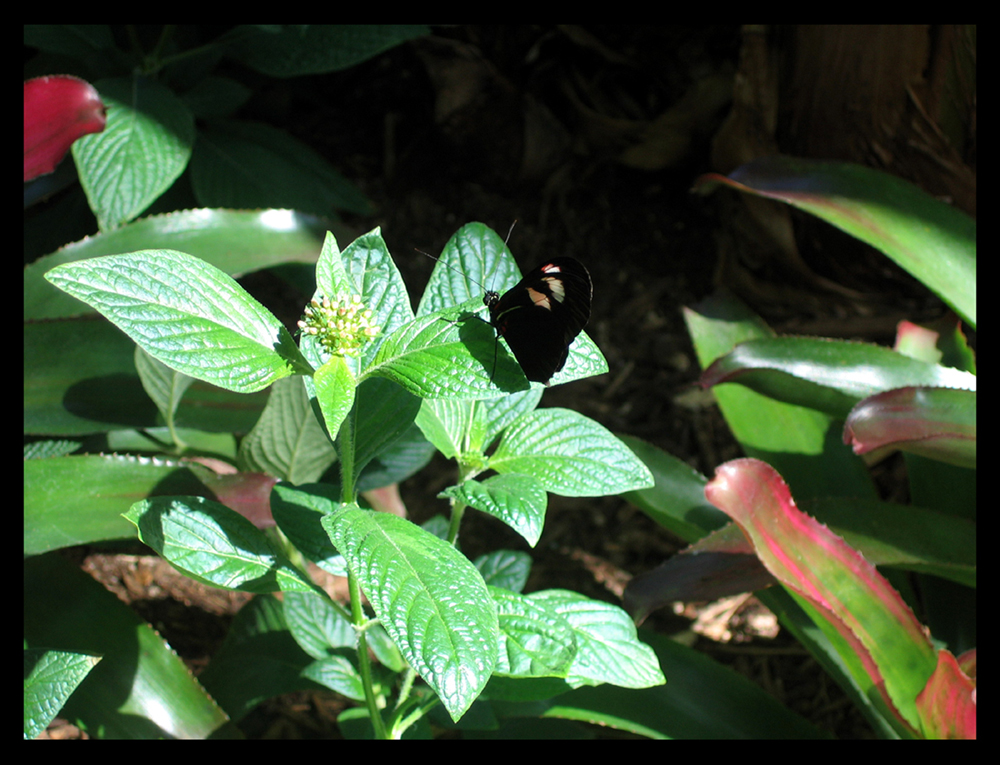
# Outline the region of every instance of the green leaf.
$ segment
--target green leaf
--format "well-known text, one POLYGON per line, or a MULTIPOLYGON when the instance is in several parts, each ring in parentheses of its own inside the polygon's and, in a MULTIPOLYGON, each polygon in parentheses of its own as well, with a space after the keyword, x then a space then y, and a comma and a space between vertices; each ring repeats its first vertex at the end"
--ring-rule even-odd
POLYGON ((339 488, 330 484, 314 484, 295 487, 284 484, 278 484, 272 488, 271 501, 272 513, 277 526, 302 555, 324 570, 337 576, 347 576, 346 565, 343 558, 330 540, 321 523, 323 517, 340 507, 339 488))
POLYGON ((313 681, 322 686, 355 701, 364 702, 365 698, 365 692, 361 674, 353 661, 346 656, 334 655, 315 661, 302 671, 302 676, 313 681))
POLYGON ((531 568, 532 560, 527 553, 509 550, 499 550, 479 557, 474 562, 488 585, 519 593, 524 591, 531 568))
POLYGON ((184 374, 240 393, 259 391, 284 376, 306 373, 310 368, 283 325, 230 277, 208 264, 186 254, 169 250, 150 250, 124 255, 113 255, 60 266, 45 274, 52 283, 98 310, 153 357, 184 374))
POLYGON ((278 591, 311 591, 316 587, 285 558, 273 548, 267 537, 243 516, 216 502, 198 497, 156 497, 135 503, 124 516, 137 527, 140 539, 178 569, 200 582, 221 588, 263 593, 278 591))
POLYGON ((173 423, 176 412, 185 393, 194 379, 173 370, 152 358, 137 345, 135 351, 135 365, 144 389, 157 406, 161 416, 169 425, 173 423))
MULTIPOLYGON (((24 433, 41 435, 79 435, 117 431, 124 427, 150 429, 163 425, 156 408, 143 388, 135 367, 136 344, 107 321, 94 321, 94 313, 84 317, 54 322, 28 322, 24 326, 24 433)), ((175 423, 214 433, 247 432, 257 420, 267 400, 267 393, 237 394, 197 380, 188 388, 175 416, 175 423)), ((82 304, 66 295, 67 299, 82 304)))
POLYGON ((774 156, 757 159, 740 167, 727 178, 716 175, 703 176, 695 190, 705 191, 720 183, 768 198, 777 199, 807 211, 879 249, 936 293, 974 327, 976 323, 976 222, 962 212, 933 198, 914 185, 886 173, 850 163, 828 162, 774 156))
POLYGON ((544 713, 548 717, 578 720, 654 738, 693 739, 804 738, 830 738, 779 702, 775 698, 724 665, 667 637, 644 630, 642 636, 656 651, 658 662, 669 680, 666 684, 642 689, 628 689, 607 685, 579 688, 553 699, 544 713))
POLYGON ((730 521, 727 516, 706 501, 703 492, 708 480, 682 460, 646 442, 631 436, 619 436, 651 471, 655 481, 654 487, 632 491, 625 494, 624 498, 636 506, 657 523, 688 542, 694 542, 713 530, 720 528, 730 521))
POLYGON ((274 77, 290 77, 342 70, 358 64, 410 39, 429 34, 429 28, 422 25, 292 25, 242 25, 231 31, 226 49, 228 55, 258 71, 274 77))
POLYGON ((167 460, 114 455, 77 455, 25 460, 23 468, 24 492, 24 531, 23 550, 25 555, 34 555, 64 547, 132 537, 132 529, 122 517, 137 497, 144 497, 166 488, 181 493, 206 493, 206 487, 198 479, 199 466, 167 460))
POLYGON ((25 740, 34 739, 52 722, 72 693, 100 661, 102 657, 69 651, 30 649, 24 651, 24 704, 23 733, 25 740))
POLYGON ((413 475, 428 464, 435 454, 434 446, 426 440, 416 425, 411 425, 396 439, 382 450, 365 467, 358 479, 357 487, 360 492, 383 487, 399 482, 413 475))
POLYGON ((199 679, 209 693, 235 722, 240 720, 259 703, 280 694, 304 690, 321 690, 321 686, 304 676, 304 671, 313 661, 293 639, 285 620, 282 602, 270 595, 263 595, 254 598, 242 608, 236 616, 223 644, 199 679))
MULTIPOLYGON (((527 389, 523 373, 504 342, 498 353, 496 334, 491 328, 489 340, 482 325, 488 326, 488 319, 477 315, 484 309, 483 300, 486 291, 492 290, 502 294, 522 279, 519 269, 504 241, 493 230, 481 223, 474 222, 464 225, 446 244, 426 288, 417 311, 418 317, 437 313, 456 306, 463 306, 467 313, 461 318, 471 326, 463 326, 462 341, 468 343, 471 352, 482 364, 488 375, 497 361, 493 381, 504 393, 527 389)), ((565 367, 549 381, 553 385, 609 371, 607 363, 597 346, 584 332, 571 345, 565 367)))
POLYGON ((497 397, 497 386, 504 390, 525 390, 530 386, 513 357, 498 358, 494 381, 489 380, 493 363, 494 333, 490 326, 475 318, 469 311, 475 306, 466 305, 436 314, 420 316, 386 337, 366 374, 382 376, 392 380, 420 398, 486 399, 497 397))
POLYGON ((577 650, 574 631, 569 624, 552 610, 528 597, 492 587, 490 591, 497 605, 501 637, 499 656, 495 672, 501 675, 530 678, 541 677, 567 677, 577 650))
POLYGON ((531 594, 528 598, 564 618, 575 632, 578 651, 567 681, 576 685, 594 685, 605 683, 631 688, 645 688, 666 682, 655 654, 649 646, 638 640, 635 624, 623 609, 604 602, 595 601, 577 593, 565 590, 547 590, 531 594))
MULTIPOLYGON (((365 309, 372 311, 371 322, 379 327, 379 334, 361 348, 359 357, 348 356, 346 360, 359 380, 363 379, 362 372, 377 354, 387 335, 414 318, 405 286, 378 228, 370 232, 357 238, 341 253, 336 240, 331 233, 326 236, 316 268, 316 289, 312 298, 350 299, 355 296, 360 297, 365 309)), ((329 352, 317 346, 311 336, 303 336, 303 353, 317 368, 328 359, 329 352)))
MULTIPOLYGON (((768 461, 776 467, 800 499, 823 496, 875 497, 874 487, 865 466, 844 448, 841 439, 841 425, 830 416, 815 410, 776 401, 741 386, 723 385, 713 388, 712 392, 730 428, 746 454, 768 461)), ((743 341, 773 337, 773 333, 760 318, 732 296, 711 296, 694 307, 684 309, 684 317, 703 370, 743 341)))
POLYGON ((59 645, 60 650, 104 656, 70 697, 62 713, 64 718, 81 722, 94 736, 119 739, 202 739, 216 732, 226 723, 226 713, 218 706, 165 641, 114 594, 59 554, 30 557, 24 564, 24 638, 27 649, 40 649, 59 645))
POLYGON ((470 479, 463 482, 458 486, 450 487, 437 496, 451 498, 498 518, 519 533, 532 547, 536 545, 543 529, 547 499, 545 491, 537 480, 529 476, 514 473, 494 476, 483 482, 470 479))
POLYGON ((476 455, 484 458, 487 449, 505 428, 518 417, 534 410, 541 398, 543 390, 540 386, 534 386, 528 390, 497 398, 473 402, 450 399, 424 399, 416 421, 427 438, 448 458, 462 457, 466 462, 476 455))
POLYGON ((478 222, 472 222, 461 227, 449 240, 442 251, 419 304, 417 316, 434 314, 448 308, 468 303, 476 303, 482 308, 485 291, 491 290, 502 293, 514 286, 521 278, 517 265, 503 240, 490 227, 478 222))
POLYGON ((700 382, 704 387, 729 382, 737 382, 776 400, 820 410, 842 418, 863 398, 888 390, 909 386, 934 386, 976 390, 976 376, 967 372, 918 360, 886 348, 866 343, 803 337, 752 339, 739 344, 729 353, 716 360, 705 372, 700 382))
POLYGON ((319 153, 286 132, 266 124, 216 118, 200 130, 191 163, 191 181, 200 206, 211 208, 285 208, 327 217, 336 211, 347 211, 362 215, 371 215, 372 206, 359 189, 331 166, 319 153))
MULTIPOLYGON (((333 356, 319 368, 313 376, 317 400, 326 425, 327 433, 335 440, 344 420, 348 415, 355 401, 356 381, 348 365, 342 356, 333 356)), ((321 472, 309 480, 315 481, 319 479, 321 472)))
POLYGON ((241 465, 244 469, 264 473, 298 485, 319 480, 336 458, 336 453, 325 430, 316 417, 307 397, 302 377, 280 379, 272 385, 267 405, 251 431, 241 440, 239 454, 241 465))
POLYGON ((455 548, 407 521, 389 514, 366 511, 356 506, 346 506, 321 521, 336 547, 343 552, 352 575, 356 578, 382 624, 411 667, 427 682, 455 721, 460 718, 483 690, 497 662, 498 628, 496 609, 479 572, 455 548))
POLYGON ((138 216, 174 183, 187 166, 195 136, 193 116, 182 101, 158 81, 140 76, 99 81, 94 84, 108 109, 106 129, 101 133, 86 136, 73 143, 72 150, 82 185, 102 231, 116 228, 138 216))
POLYGON ((314 218, 288 210, 261 210, 247 211, 200 209, 150 216, 110 232, 102 233, 70 244, 32 263, 24 270, 24 319, 62 318, 80 315, 84 309, 79 301, 54 288, 42 275, 55 266, 105 255, 126 253, 144 249, 167 249, 178 246, 178 239, 182 239, 185 252, 210 263, 233 277, 261 269, 287 263, 314 262, 324 231, 314 218))
POLYGON ((298 592, 290 592, 283 595, 283 607, 285 619, 297 643, 314 659, 324 659, 334 655, 334 651, 344 648, 353 649, 357 643, 356 633, 344 609, 314 593, 298 592))
POLYGON ((405 390, 385 379, 370 378, 359 387, 357 393, 357 418, 355 424, 355 469, 356 475, 372 460, 384 452, 411 427, 420 407, 420 401, 405 390))
POLYGON ((551 408, 535 411, 515 421, 506 431, 496 451, 490 459, 488 467, 500 473, 521 473, 538 479, 546 490, 565 496, 600 496, 653 486, 653 480, 649 471, 628 447, 607 430, 589 418, 567 409, 551 408))

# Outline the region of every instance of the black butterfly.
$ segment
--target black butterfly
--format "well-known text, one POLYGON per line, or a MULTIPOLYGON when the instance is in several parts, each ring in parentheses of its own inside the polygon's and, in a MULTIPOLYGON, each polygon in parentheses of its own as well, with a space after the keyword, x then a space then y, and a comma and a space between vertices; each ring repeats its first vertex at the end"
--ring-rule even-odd
POLYGON ((489 310, 492 324, 499 336, 503 336, 528 379, 547 384, 552 376, 563 368, 568 354, 568 347, 589 321, 592 295, 592 281, 589 273, 582 263, 571 257, 557 257, 546 261, 527 274, 518 284, 500 296, 496 291, 486 291, 483 301, 489 310))

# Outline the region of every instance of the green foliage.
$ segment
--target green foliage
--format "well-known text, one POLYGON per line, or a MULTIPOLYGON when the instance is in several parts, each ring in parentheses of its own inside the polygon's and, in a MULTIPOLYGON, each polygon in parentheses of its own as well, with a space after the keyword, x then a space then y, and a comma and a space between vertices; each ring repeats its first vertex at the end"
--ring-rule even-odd
MULTIPOLYGON (((315 332, 302 332, 301 351, 274 318, 217 267, 179 251, 149 250, 64 263, 46 273, 46 279, 84 302, 138 343, 139 373, 165 421, 173 422, 193 379, 239 393, 275 387, 253 431, 243 440, 236 462, 300 484, 275 486, 269 505, 281 537, 271 537, 231 508, 226 487, 208 484, 225 503, 194 496, 154 496, 135 503, 124 514, 142 541, 188 576, 213 586, 258 593, 311 594, 277 623, 296 639, 279 650, 291 652, 296 681, 280 672, 280 651, 273 672, 254 684, 223 671, 231 653, 243 655, 249 646, 225 648, 204 686, 237 718, 258 700, 289 686, 319 684, 365 702, 375 736, 401 737, 439 703, 457 724, 479 699, 546 699, 582 686, 648 687, 664 681, 655 654, 641 643, 625 611, 566 592, 521 594, 528 573, 524 556, 500 550, 473 565, 455 546, 464 510, 471 506, 502 519, 534 545, 542 531, 547 491, 570 496, 598 496, 652 486, 650 473, 625 445, 597 423, 565 409, 536 409, 543 386, 529 384, 505 346, 500 349, 469 284, 461 304, 427 310, 457 285, 448 268, 478 274, 477 265, 488 261, 512 283, 520 277, 502 240, 482 224, 468 224, 449 242, 416 317, 410 310, 410 298, 377 229, 341 251, 329 235, 316 267, 315 332), (401 518, 357 505, 369 464, 391 464, 423 437, 456 460, 461 481, 441 495, 451 500, 451 519, 444 539, 401 518), (310 582, 295 562, 305 560, 348 577, 353 590, 350 614, 310 582), (305 484, 321 478, 332 460, 338 473, 336 483, 305 484), (320 636, 302 620, 332 620, 320 636), (363 314, 371 331, 358 334, 353 317, 363 314), (324 297, 349 294, 344 311, 324 297), (316 449, 325 431, 333 448, 316 449), (361 607, 362 592, 374 613, 370 617, 361 607), (479 481, 485 469, 498 475, 479 481)), ((607 369, 602 356, 589 338, 580 334, 556 383, 607 369)), ((259 646, 260 627, 249 626, 245 642, 259 646)), ((174 449, 184 449, 191 437, 182 442, 175 428, 174 449)))
POLYGON ((326 217, 342 210, 365 215, 372 207, 362 193, 317 152, 280 129, 234 117, 253 95, 247 86, 219 65, 248 67, 270 77, 283 78, 331 72, 353 66, 403 42, 429 33, 427 26, 339 25, 239 25, 208 41, 196 39, 197 27, 164 26, 159 40, 141 37, 152 29, 116 28, 104 25, 26 25, 23 42, 40 53, 29 69, 33 75, 72 72, 94 84, 107 111, 105 130, 75 141, 72 151, 81 187, 102 232, 117 229, 144 213, 184 177, 173 195, 193 195, 194 205, 207 209, 284 208, 326 217))
MULTIPOLYGON (((774 337, 758 316, 731 296, 719 295, 684 311, 703 368, 702 386, 710 387, 737 440, 749 457, 720 465, 710 482, 649 445, 629 440, 656 476, 656 488, 635 493, 634 500, 662 524, 695 543, 686 552, 630 583, 624 599, 638 619, 673 600, 704 600, 781 583, 760 596, 846 691, 880 734, 889 737, 975 737, 975 633, 976 381, 973 354, 954 316, 929 329, 901 322, 896 349, 831 339, 774 337), (905 454, 912 507, 879 501, 861 456, 875 461, 897 449, 905 454), (705 499, 732 519, 731 524, 705 506, 705 499), (908 580, 893 568, 915 572, 908 580)), ((901 180, 857 166, 774 157, 754 161, 725 178, 706 176, 697 189, 721 184, 800 206, 880 248, 975 324, 975 223, 901 180)))
MULTIPOLYGON (((718 296, 684 312, 708 385, 748 459, 722 465, 712 481, 646 443, 618 438, 575 411, 537 408, 543 388, 530 384, 483 316, 483 285, 502 292, 520 278, 501 238, 482 224, 465 225, 449 242, 416 309, 377 228, 341 249, 329 233, 317 263, 317 215, 369 211, 368 201, 317 153, 273 127, 233 119, 251 93, 214 69, 223 58, 270 77, 291 77, 346 68, 427 31, 419 26, 238 26, 205 45, 168 26, 155 45, 122 50, 110 26, 27 26, 25 43, 40 50, 32 75, 70 68, 93 81, 109 111, 106 127, 72 147, 81 188, 102 232, 38 259, 24 274, 25 434, 40 439, 25 448, 25 737, 35 737, 59 711, 99 738, 228 737, 253 706, 278 693, 323 687, 358 703, 338 720, 345 737, 431 737, 435 726, 474 736, 586 736, 572 721, 585 721, 652 737, 806 737, 822 735, 787 708, 720 665, 670 639, 638 632, 625 610, 563 590, 525 592, 532 560, 524 553, 498 549, 469 562, 457 545, 468 508, 491 514, 535 546, 543 531, 548 493, 579 497, 622 493, 693 547, 629 586, 625 604, 638 620, 662 604, 781 584, 760 595, 885 738, 975 735, 975 359, 957 321, 927 330, 902 325, 896 349, 814 338, 778 338, 739 301, 718 296), (258 594, 240 613, 206 671, 195 680, 163 639, 108 591, 52 551, 137 536, 195 581, 258 594), (435 450, 455 461, 458 479, 442 492, 450 512, 423 525, 365 507, 367 493, 420 471, 435 450), (316 286, 298 341, 233 279, 256 269, 306 262, 316 286), (906 453, 911 506, 879 501, 864 461, 895 449, 906 453), (308 577, 306 562, 349 579, 349 604, 334 601, 308 577), (136 218, 178 196, 200 209, 136 218)), ((976 326, 975 223, 894 177, 853 166, 770 157, 698 184, 700 191, 720 184, 793 204, 878 247, 976 326)), ((67 241, 72 199, 25 228, 26 252, 45 252, 67 241)), ((581 333, 553 385, 608 371, 598 346, 581 333)))

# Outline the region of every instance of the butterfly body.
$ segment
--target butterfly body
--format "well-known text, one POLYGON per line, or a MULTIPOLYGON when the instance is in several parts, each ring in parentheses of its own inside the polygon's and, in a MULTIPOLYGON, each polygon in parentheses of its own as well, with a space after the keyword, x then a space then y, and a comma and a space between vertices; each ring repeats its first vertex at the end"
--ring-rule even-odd
POLYGON ((588 270, 574 257, 557 257, 546 261, 530 272, 516 285, 501 296, 496 291, 488 291, 482 300, 489 310, 491 323, 499 336, 503 336, 528 379, 547 384, 552 376, 563 368, 567 358, 569 346, 586 325, 589 319, 592 295, 592 282, 588 270))

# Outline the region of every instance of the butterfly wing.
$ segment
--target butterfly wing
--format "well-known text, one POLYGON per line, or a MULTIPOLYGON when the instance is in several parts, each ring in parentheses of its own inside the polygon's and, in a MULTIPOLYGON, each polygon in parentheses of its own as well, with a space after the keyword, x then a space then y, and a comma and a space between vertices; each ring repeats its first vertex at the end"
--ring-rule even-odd
POLYGON ((548 260, 527 274, 517 285, 500 297, 487 295, 486 302, 490 309, 491 321, 498 333, 504 337, 529 380, 545 383, 564 366, 568 353, 568 347, 589 320, 593 284, 588 271, 579 261, 568 256, 548 260))

